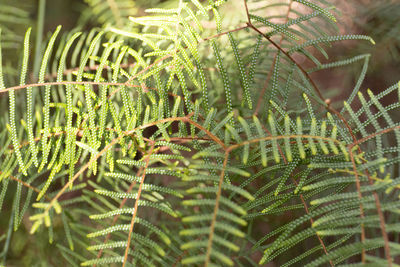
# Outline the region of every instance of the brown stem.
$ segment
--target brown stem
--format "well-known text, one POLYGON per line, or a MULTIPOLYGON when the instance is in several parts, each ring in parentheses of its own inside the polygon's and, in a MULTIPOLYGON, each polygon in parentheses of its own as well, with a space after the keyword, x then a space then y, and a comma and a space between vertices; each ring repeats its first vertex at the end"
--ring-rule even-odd
POLYGON ((340 141, 333 139, 329 137, 325 137, 309 135, 292 135, 284 136, 282 135, 278 136, 274 136, 270 135, 265 137, 250 139, 237 144, 232 145, 227 148, 227 151, 231 151, 237 148, 245 145, 248 144, 256 143, 262 141, 272 140, 289 139, 293 139, 298 137, 305 138, 317 139, 329 142, 330 141, 335 143, 340 144, 340 141))
POLYGON ((301 65, 288 53, 280 46, 269 37, 263 33, 251 23, 248 22, 247 24, 248 26, 266 39, 274 46, 279 50, 286 56, 296 65, 309 81, 312 86, 319 97, 320 99, 324 101, 325 100, 322 94, 314 82, 309 75, 301 65))
MULTIPOLYGON (((360 216, 363 221, 365 217, 363 205, 362 202, 362 200, 361 185, 354 158, 352 147, 349 147, 349 153, 353 168, 356 182, 356 186, 358 195, 358 198, 360 202, 359 206, 360 208, 360 216)), ((365 241, 366 236, 364 227, 364 223, 362 221, 361 228, 361 242, 364 243, 365 241)), ((364 247, 362 250, 361 258, 362 256, 362 263, 365 263, 365 254, 366 252, 364 247)))
MULTIPOLYGON (((322 247, 326 256, 328 253, 326 246, 323 241, 319 234, 316 232, 315 231, 316 236, 322 247)), ((304 198, 303 193, 302 195, 300 192, 299 197, 303 205, 306 214, 309 214, 308 206, 304 198)), ((283 159, 284 163, 286 164, 288 163, 286 158, 282 150, 280 145, 278 143, 278 149, 280 154, 283 159)), ((298 184, 296 180, 294 178, 292 173, 290 176, 293 182, 297 187, 298 185, 298 184)), ((263 127, 266 132, 271 136, 272 136, 271 132, 267 129, 263 127)), ((313 225, 314 221, 312 217, 310 217, 310 222, 311 226, 313 225)), ((333 267, 334 265, 332 261, 333 260, 329 260, 330 265, 333 267)))
MULTIPOLYGON (((120 214, 116 214, 118 215, 115 215, 111 224, 111 226, 114 226, 120 216, 120 214)), ((130 193, 135 185, 136 185, 136 181, 133 181, 130 186, 126 192, 126 193, 130 193)), ((126 203, 128 199, 128 198, 125 197, 120 204, 119 209, 122 209, 126 203)), ((107 242, 111 236, 111 233, 108 233, 103 243, 103 244, 107 243, 107 242)), ((97 259, 99 259, 101 256, 103 252, 103 249, 100 249, 97 255, 97 259)), ((139 175, 142 170, 140 167, 136 174, 136 176, 140 176, 139 175)), ((94 264, 93 267, 96 267, 96 264, 94 264)))
POLYGON ((214 231, 218 212, 219 206, 219 200, 221 196, 222 192, 222 186, 225 174, 225 172, 229 156, 229 151, 226 150, 223 165, 220 176, 217 193, 216 192, 216 197, 213 215, 210 227, 208 242, 206 253, 205 262, 205 267, 208 267, 210 259, 212 247, 214 231))
MULTIPOLYGON (((194 114, 192 113, 185 117, 181 117, 169 118, 161 120, 155 122, 140 126, 132 130, 123 132, 123 134, 115 138, 98 153, 97 152, 96 156, 84 165, 81 168, 60 190, 52 199, 47 207, 44 212, 48 212, 53 207, 55 203, 63 194, 68 187, 73 184, 76 179, 95 161, 101 156, 114 146, 120 139, 126 136, 133 134, 135 131, 148 128, 149 127, 154 126, 158 124, 176 121, 182 121, 187 122, 197 127, 198 124, 189 119, 194 114)), ((203 130, 204 129, 206 134, 213 140, 220 144, 224 144, 220 139, 202 127, 199 129, 203 130)))
POLYGON ((124 257, 123 266, 124 267, 125 267, 127 261, 128 255, 129 250, 132 237, 133 230, 138 207, 139 200, 141 195, 142 189, 146 174, 146 171, 149 165, 150 157, 153 152, 154 146, 155 146, 155 142, 154 141, 151 145, 150 151, 146 157, 145 162, 145 167, 144 167, 142 175, 137 194, 136 200, 134 206, 134 211, 132 217, 129 231, 127 244, 124 257))
MULTIPOLYGON (((273 68, 276 63, 276 62, 278 54, 277 52, 274 57, 273 62, 268 73, 267 78, 264 84, 264 86, 260 94, 256 108, 253 115, 257 115, 261 106, 266 90, 268 87, 268 85, 272 76, 273 68)), ((291 9, 293 1, 294 0, 290 0, 290 1, 285 19, 285 23, 287 23, 289 19, 289 16, 291 9)), ((281 48, 284 39, 284 35, 281 35, 280 42, 279 40, 279 45, 281 48)), ((250 23, 251 23, 249 14, 247 12, 249 24, 250 23)), ((247 5, 245 0, 246 9, 247 11, 247 5)))
MULTIPOLYGON (((123 83, 103 82, 99 82, 83 81, 80 82, 76 81, 63 81, 61 82, 55 82, 39 83, 35 83, 16 86, 6 88, 6 89, 0 91, 0 94, 5 93, 12 90, 17 90, 24 89, 30 87, 53 86, 56 85, 94 85, 115 86, 120 86, 137 87, 141 87, 140 85, 136 85, 123 83)), ((145 87, 148 89, 152 89, 153 88, 149 88, 145 87)))
POLYGON ((351 144, 353 146, 355 146, 367 141, 368 140, 373 138, 379 135, 387 133, 393 131, 397 129, 400 129, 400 125, 399 125, 397 126, 396 126, 382 130, 378 132, 372 134, 363 138, 359 139, 351 144))
MULTIPOLYGON (((99 64, 96 64, 96 65, 84 67, 83 71, 93 71, 98 69, 99 68, 99 64)), ((123 63, 118 66, 122 69, 133 67, 137 64, 135 63, 123 63)), ((80 68, 78 67, 74 67, 76 68, 72 68, 64 70, 63 75, 67 75, 79 70, 80 68)), ((57 77, 57 75, 56 71, 45 76, 44 80, 49 80, 57 77)), ((111 67, 109 66, 104 66, 104 69, 111 69, 111 67)))
POLYGON ((242 1, 244 2, 245 10, 248 24, 249 23, 251 23, 249 11, 247 3, 247 0, 242 1))
MULTIPOLYGON (((9 175, 8 177, 13 180, 32 190, 38 193, 40 193, 40 190, 37 188, 23 181, 12 175, 9 175)), ((45 194, 45 198, 49 200, 51 199, 46 195, 45 194)), ((3 174, 2 170, 1 172, 0 170, 0 174, 3 174)))
POLYGON ((212 39, 217 38, 221 36, 226 35, 226 34, 238 31, 245 29, 249 27, 248 25, 245 25, 234 29, 223 32, 220 33, 203 39, 202 42, 204 42, 212 39))

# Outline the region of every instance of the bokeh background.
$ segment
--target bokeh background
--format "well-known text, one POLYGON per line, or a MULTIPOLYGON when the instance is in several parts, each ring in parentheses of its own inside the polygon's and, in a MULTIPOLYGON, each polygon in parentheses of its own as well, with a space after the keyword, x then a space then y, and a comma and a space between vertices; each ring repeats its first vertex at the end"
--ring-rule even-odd
MULTIPOLYGON (((369 88, 376 93, 381 91, 397 82, 400 76, 400 0, 335 0, 335 4, 340 15, 338 25, 341 34, 365 34, 370 36, 377 42, 374 46, 367 42, 348 41, 339 43, 327 50, 328 54, 338 59, 364 54, 371 54, 370 63, 366 77, 361 87, 361 92, 369 88)), ((31 223, 28 218, 24 218, 22 227, 14 234, 7 252, 7 266, 59 266, 59 262, 53 262, 54 257, 48 257, 56 251, 55 245, 49 244, 47 237, 42 235, 34 236, 30 235, 29 231, 31 223)), ((38 23, 38 14, 39 0, 0 0, 0 24, 17 34, 15 38, 8 40, 4 47, 4 55, 10 63, 18 65, 20 53, 20 46, 28 24, 35 28, 38 23), (22 18, 10 24, 10 18, 1 13, 2 8, 9 4, 19 8, 26 12, 22 18)), ((99 17, 91 16, 88 10, 95 8, 95 2, 108 0, 47 0, 46 2, 43 40, 47 38, 49 32, 53 31, 57 25, 63 25, 63 31, 73 30, 79 23, 83 30, 92 28, 104 23, 99 17)), ((333 91, 331 98, 333 102, 342 100, 349 94, 357 80, 362 68, 362 61, 349 67, 319 72, 312 77, 323 87, 326 95, 333 91)), ((242 23, 245 17, 242 5, 242 0, 231 0, 231 4, 224 12, 226 19, 233 27, 242 23)), ((143 15, 146 8, 157 6, 174 6, 177 0, 132 0, 135 7, 131 15, 136 16, 143 15)), ((9 220, 0 220, 0 237, 8 230, 9 220)), ((0 247, 0 266, 4 259, 3 247, 0 247)), ((3 204, 6 211, 12 200, 3 204)), ((32 37, 36 38, 34 30, 32 37)), ((307 66, 310 62, 303 62, 307 66)), ((211 24, 206 27, 213 27, 211 24)), ((7 33, 7 29, 2 31, 7 33)))

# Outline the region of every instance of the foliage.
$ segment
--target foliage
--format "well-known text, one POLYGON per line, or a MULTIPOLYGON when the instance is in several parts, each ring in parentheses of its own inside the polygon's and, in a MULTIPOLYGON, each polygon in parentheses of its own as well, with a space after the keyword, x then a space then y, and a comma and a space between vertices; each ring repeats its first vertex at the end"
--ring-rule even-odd
MULTIPOLYGON (((339 35, 336 23, 338 15, 329 1, 292 0, 288 1, 240 1, 246 20, 232 29, 225 21, 225 12, 232 3, 223 1, 175 1, 146 10, 146 16, 131 16, 138 6, 127 0, 86 1, 91 8, 86 9, 83 21, 92 20, 102 26, 83 31, 62 32, 61 26, 57 27, 43 44, 39 62, 32 56, 31 27, 25 32, 19 67, 10 66, 5 57, 0 67, 0 105, 5 108, 0 120, 0 206, 4 230, 0 230, 1 256, 5 265, 11 249, 18 251, 15 237, 20 227, 28 227, 37 239, 30 246, 42 245, 44 237, 58 249, 48 257, 50 264, 126 266, 258 266, 271 262, 281 266, 396 266, 399 262, 399 194, 400 126, 394 115, 399 106, 400 82, 378 93, 360 91, 371 56, 365 54, 339 60, 329 60, 327 49, 337 42, 353 40, 375 44, 373 39, 362 34, 339 35), (362 62, 360 74, 344 103, 334 103, 312 78, 317 71, 349 67, 362 62), (313 64, 299 64, 299 57, 303 57, 313 64), (389 105, 382 104, 385 97, 394 99, 389 105)), ((9 42, 17 41, 5 25, 1 24, 0 62, 9 42)), ((16 23, 24 13, 18 10, 10 15, 16 23)))

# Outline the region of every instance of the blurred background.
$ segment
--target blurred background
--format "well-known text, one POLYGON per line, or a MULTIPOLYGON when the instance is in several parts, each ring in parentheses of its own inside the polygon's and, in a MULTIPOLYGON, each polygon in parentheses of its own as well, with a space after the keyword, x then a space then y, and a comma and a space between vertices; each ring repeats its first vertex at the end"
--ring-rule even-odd
MULTIPOLYGON (((363 34, 371 36, 377 44, 372 46, 369 42, 347 41, 338 43, 327 51, 330 56, 338 60, 362 54, 371 54, 368 70, 364 81, 361 86, 361 92, 369 88, 376 93, 381 91, 397 82, 400 76, 400 0, 351 0, 347 1, 334 0, 339 15, 338 22, 340 34, 363 34)), ((97 26, 104 26, 115 17, 110 15, 110 10, 103 7, 107 0, 0 0, 0 26, 2 30, 2 38, 3 52, 6 64, 5 71, 13 72, 14 68, 7 68, 7 64, 18 66, 20 50, 25 32, 28 26, 32 26, 32 40, 36 39, 36 29, 39 24, 38 17, 39 1, 45 2, 45 18, 43 26, 43 40, 48 37, 48 33, 54 30, 57 25, 63 25, 63 32, 75 29, 76 25, 81 25, 79 30, 90 29, 97 26), (13 10, 10 6, 18 9, 13 10)), ((53 257, 48 257, 55 249, 43 235, 34 236, 29 235, 30 223, 29 218, 24 218, 22 227, 13 235, 12 246, 8 247, 7 260, 8 266, 60 266, 56 263, 45 260, 53 257)), ((330 92, 340 92, 332 97, 332 101, 339 101, 346 98, 356 83, 363 67, 363 62, 359 61, 349 67, 326 71, 321 71, 313 75, 328 96, 330 92)), ((153 6, 161 7, 175 6, 177 0, 125 0, 130 3, 125 10, 126 15, 137 16, 145 14, 144 10, 153 6)), ((233 4, 224 11, 227 21, 230 21, 232 27, 243 24, 245 18, 241 0, 233 0, 233 4)), ((0 220, 0 236, 7 231, 9 220, 0 220)), ((5 210, 9 203, 4 203, 5 210)), ((213 24, 204 26, 212 28, 213 24)), ((3 259, 0 256, 0 267, 3 259)), ((118 25, 121 21, 114 21, 118 25)), ((35 49, 35 43, 31 43, 35 49)))

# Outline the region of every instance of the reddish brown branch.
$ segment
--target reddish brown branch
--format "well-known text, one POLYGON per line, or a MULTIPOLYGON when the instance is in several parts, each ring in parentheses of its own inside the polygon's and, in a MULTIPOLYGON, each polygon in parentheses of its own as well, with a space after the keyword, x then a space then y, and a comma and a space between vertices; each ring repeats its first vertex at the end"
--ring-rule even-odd
MULTIPOLYGON (((72 73, 75 72, 79 71, 80 68, 78 67, 74 67, 76 68, 72 68, 64 70, 63 75, 67 75, 72 73)), ((99 64, 98 64, 91 66, 87 66, 82 69, 85 71, 93 71, 98 69, 99 68, 99 64)), ((119 67, 123 69, 131 67, 133 67, 137 64, 135 63, 121 63, 119 67)), ((58 74, 56 72, 52 72, 54 73, 47 74, 44 79, 47 80, 49 80, 53 78, 56 78, 58 74)), ((105 67, 104 65, 104 69, 111 69, 111 67, 106 65, 105 67)))
POLYGON ((219 208, 219 200, 221 196, 222 192, 222 186, 229 156, 229 151, 226 150, 224 159, 223 166, 220 176, 218 187, 218 191, 216 193, 216 197, 213 215, 210 227, 208 242, 206 253, 205 262, 205 267, 208 267, 210 259, 212 247, 214 231, 218 212, 219 208))
MULTIPOLYGON (((389 238, 386 230, 385 221, 384 215, 382 210, 380 201, 377 192, 374 190, 372 193, 374 197, 376 207, 379 218, 381 232, 384 240, 384 248, 385 254, 389 267, 393 266, 392 265, 392 261, 389 243, 389 238)), ((357 169, 352 151, 354 146, 352 143, 348 148, 356 180, 356 184, 358 193, 358 196, 360 200, 360 212, 362 207, 361 198, 362 198, 361 191, 361 185, 358 174, 357 169)), ((369 173, 367 169, 365 172, 368 179, 368 183, 372 186, 374 182, 369 173)), ((362 259, 365 263, 365 249, 363 249, 362 259)), ((364 229, 362 224, 361 242, 363 242, 363 231, 364 229)), ((361 218, 364 218, 364 214, 361 212, 361 218)), ((364 232, 364 241, 366 237, 364 232)))
MULTIPOLYGON (((114 226, 120 216, 120 214, 116 214, 118 215, 115 215, 111 224, 111 226, 114 226)), ((133 181, 130 186, 126 192, 126 193, 130 193, 135 185, 136 185, 136 181, 133 181)), ((126 203, 128 199, 128 198, 125 197, 120 204, 119 209, 122 209, 126 203)), ((107 243, 110 237, 111 237, 111 233, 108 233, 103 243, 103 244, 107 243)), ((97 259, 99 259, 101 256, 103 252, 103 249, 100 249, 97 255, 97 259)), ((136 176, 140 176, 139 175, 142 170, 142 168, 141 168, 137 171, 136 176)), ((96 267, 96 264, 94 264, 93 267, 96 267)))
MULTIPOLYGON (((269 83, 272 76, 273 69, 277 59, 278 53, 276 53, 274 57, 273 62, 268 73, 264 86, 260 94, 256 108, 253 115, 257 115, 261 106, 262 102, 264 98, 265 93, 269 83)), ((285 19, 285 23, 287 23, 289 19, 289 16, 291 9, 293 1, 294 0, 290 0, 290 1, 285 19)), ((245 4, 248 18, 248 22, 251 23, 250 17, 248 12, 246 0, 244 0, 245 4)), ((281 48, 284 39, 284 35, 281 35, 280 42, 279 40, 279 45, 281 48)))
POLYGON ((238 31, 245 29, 249 27, 248 25, 245 25, 234 29, 223 32, 220 33, 203 39, 202 42, 204 42, 212 39, 217 38, 221 36, 226 35, 226 34, 238 31))
POLYGON ((138 205, 142 190, 146 174, 146 171, 149 165, 150 157, 152 155, 155 144, 155 142, 154 141, 151 145, 150 151, 149 152, 147 156, 146 154, 145 165, 142 175, 137 194, 136 199, 134 206, 134 209, 131 221, 128 237, 127 244, 124 256, 123 267, 125 267, 127 260, 130 247, 130 242, 131 244, 133 230, 135 222, 135 217, 136 219, 137 213, 138 205))
MULTIPOLYGON (((93 85, 114 86, 120 86, 137 87, 141 87, 140 85, 136 85, 123 83, 103 82, 99 82, 83 81, 80 82, 76 81, 63 81, 61 82, 55 82, 39 83, 35 83, 16 86, 6 88, 6 89, 0 91, 0 94, 3 93, 13 90, 17 90, 24 89, 30 87, 55 86, 53 85, 93 85)), ((146 88, 149 89, 153 89, 151 88, 146 88)))
MULTIPOLYGON (((316 85, 309 75, 301 65, 295 61, 293 57, 288 53, 279 45, 274 42, 270 37, 264 34, 258 29, 250 22, 247 22, 248 26, 261 35, 266 39, 274 46, 279 50, 296 65, 305 76, 310 83, 321 100, 326 103, 326 108, 333 113, 339 117, 343 122, 351 135, 354 143, 350 145, 351 148, 354 144, 359 142, 355 136, 349 124, 345 118, 336 110, 330 106, 328 101, 324 98, 321 92, 316 85)), ((391 266, 392 262, 390 254, 390 250, 388 236, 385 227, 385 223, 378 194, 374 190, 373 193, 375 199, 377 211, 380 219, 380 226, 382 234, 384 239, 385 245, 385 252, 386 256, 389 266, 391 266)), ((367 171, 366 171, 370 185, 373 182, 369 175, 367 171)), ((359 195, 361 191, 361 183, 357 189, 359 195)), ((362 148, 358 147, 358 152, 362 153, 361 149, 362 148)), ((363 260, 365 257, 365 253, 363 250, 363 260)), ((360 210, 362 210, 362 206, 360 202, 360 210)), ((364 231, 364 227, 362 224, 362 231, 364 231)), ((356 180, 360 180, 356 176, 356 180)))
MULTIPOLYGON (((23 181, 12 175, 9 175, 8 177, 13 180, 21 184, 27 188, 28 188, 38 193, 40 193, 40 190, 37 188, 23 181)), ((51 199, 46 195, 45 194, 45 198, 49 200, 51 199)), ((0 174, 3 174, 2 170, 1 172, 0 170, 0 174)))
MULTIPOLYGON (((325 254, 326 255, 328 255, 328 252, 326 246, 323 241, 319 234, 316 231, 315 233, 317 238, 322 247, 325 254)), ((302 195, 300 192, 299 197, 303 205, 305 211, 308 216, 309 213, 308 206, 304 198, 303 193, 302 195)), ((288 162, 282 150, 280 145, 278 143, 278 149, 280 154, 283 159, 283 160, 286 165, 288 162)), ((293 174, 290 175, 291 179, 296 186, 298 186, 298 184, 294 177, 293 178, 293 174)), ((263 128, 267 133, 268 135, 272 136, 272 135, 269 130, 264 127, 263 128)), ((312 217, 310 217, 310 222, 311 226, 313 225, 314 221, 312 217)), ((329 260, 330 265, 333 267, 334 265, 332 261, 333 260, 329 260)))
POLYGON ((382 130, 378 132, 372 134, 363 138, 359 139, 351 144, 353 146, 355 146, 367 141, 379 135, 385 134, 395 130, 400 129, 400 125, 396 126, 382 130))
POLYGON ((322 94, 319 89, 309 75, 301 65, 287 52, 279 45, 270 38, 270 37, 263 33, 251 23, 247 23, 249 27, 261 35, 266 39, 274 46, 279 50, 295 64, 305 76, 307 78, 317 94, 321 100, 325 101, 325 100, 322 94))
MULTIPOLYGON (((360 202, 359 206, 360 210, 360 216, 363 221, 365 217, 364 213, 364 210, 362 202, 361 184, 357 170, 355 161, 352 149, 352 147, 349 147, 349 153, 353 168, 356 182, 357 194, 358 192, 358 198, 360 202)), ((361 242, 364 243, 366 238, 365 229, 363 224, 365 224, 362 221, 361 228, 361 242)), ((362 250, 361 259, 362 257, 362 262, 365 263, 365 254, 366 252, 364 247, 362 250)))

